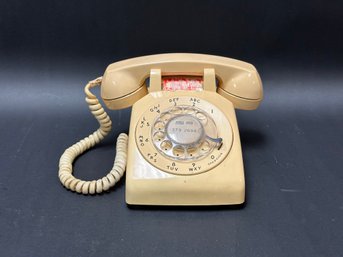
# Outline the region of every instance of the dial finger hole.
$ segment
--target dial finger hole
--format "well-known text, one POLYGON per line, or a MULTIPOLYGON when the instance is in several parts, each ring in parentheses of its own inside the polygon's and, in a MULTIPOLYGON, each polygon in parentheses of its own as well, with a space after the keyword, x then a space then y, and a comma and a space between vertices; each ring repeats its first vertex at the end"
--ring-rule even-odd
POLYGON ((191 115, 194 115, 196 111, 192 108, 185 108, 183 111, 183 113, 191 115))
POLYGON ((160 145, 161 149, 165 151, 169 151, 172 147, 172 145, 171 141, 167 140, 163 141, 160 145))
POLYGON ((179 157, 184 157, 185 153, 185 149, 180 145, 178 145, 173 148, 173 152, 174 156, 179 157))
POLYGON ((153 137, 155 141, 162 141, 165 137, 165 133, 161 131, 157 131, 159 132, 154 133, 153 137))
POLYGON ((210 143, 208 141, 204 141, 201 145, 200 147, 200 151, 204 153, 205 152, 209 151, 210 149, 210 143))
POLYGON ((165 113, 161 115, 160 118, 161 121, 166 122, 172 117, 172 115, 168 113, 165 113))
POLYGON ((187 152, 190 157, 194 157, 197 153, 198 152, 198 148, 196 147, 188 147, 187 150, 187 152))
POLYGON ((154 124, 154 128, 159 131, 163 131, 165 127, 165 123, 161 121, 159 121, 154 124))
POLYGON ((200 112, 196 113, 196 115, 197 119, 198 118, 201 123, 205 125, 207 123, 207 119, 206 115, 200 112))
POLYGON ((174 114, 178 114, 182 113, 182 108, 178 107, 175 107, 171 109, 170 112, 170 113, 174 114))

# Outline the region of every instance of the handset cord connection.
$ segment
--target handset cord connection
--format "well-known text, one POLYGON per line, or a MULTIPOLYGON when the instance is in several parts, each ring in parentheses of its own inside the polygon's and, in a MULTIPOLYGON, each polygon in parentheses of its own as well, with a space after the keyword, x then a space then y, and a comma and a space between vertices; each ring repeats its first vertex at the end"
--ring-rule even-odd
POLYGON ((111 130, 112 123, 109 117, 94 94, 90 92, 90 89, 100 85, 102 80, 102 76, 89 82, 84 89, 86 95, 85 99, 91 112, 98 121, 100 126, 97 130, 88 136, 66 149, 62 155, 59 162, 59 171, 58 175, 61 182, 66 188, 83 194, 92 194, 101 193, 108 190, 116 184, 124 174, 127 160, 127 151, 128 137, 126 133, 121 133, 118 137, 116 147, 116 155, 113 167, 109 173, 101 179, 88 181, 78 179, 73 176, 73 163, 76 158, 100 142, 111 130))

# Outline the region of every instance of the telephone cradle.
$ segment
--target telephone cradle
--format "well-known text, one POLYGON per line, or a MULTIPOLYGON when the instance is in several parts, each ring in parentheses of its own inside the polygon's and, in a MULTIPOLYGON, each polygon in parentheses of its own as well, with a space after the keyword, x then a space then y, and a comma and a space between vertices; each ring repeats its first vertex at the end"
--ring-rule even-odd
POLYGON ((224 57, 201 54, 174 53, 145 56, 119 61, 108 66, 103 76, 88 83, 85 88, 86 100, 92 113, 101 125, 95 132, 66 149, 60 158, 59 167, 59 179, 66 188, 83 194, 95 194, 108 190, 116 184, 126 171, 126 203, 136 205, 223 205, 242 204, 245 199, 245 180, 239 132, 234 109, 252 110, 258 107, 263 97, 262 83, 258 73, 254 66, 248 63, 224 57), (129 135, 123 133, 118 136, 116 147, 116 155, 113 167, 109 173, 101 179, 90 181, 79 180, 73 176, 73 161, 80 155, 101 141, 111 131, 111 121, 96 96, 89 90, 97 86, 101 86, 101 98, 108 108, 114 110, 132 107, 129 135))

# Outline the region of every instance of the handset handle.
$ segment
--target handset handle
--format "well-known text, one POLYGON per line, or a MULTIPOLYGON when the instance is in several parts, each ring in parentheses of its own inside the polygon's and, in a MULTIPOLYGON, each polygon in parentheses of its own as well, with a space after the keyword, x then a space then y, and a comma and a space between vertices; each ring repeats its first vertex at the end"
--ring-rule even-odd
POLYGON ((111 109, 119 109, 128 107, 148 93, 147 89, 144 82, 149 76, 151 69, 160 69, 162 74, 185 75, 190 75, 203 74, 204 69, 215 69, 216 78, 219 82, 217 90, 218 93, 232 102, 236 108, 249 110, 257 108, 263 97, 263 92, 261 80, 257 71, 253 65, 245 62, 229 58, 217 56, 201 54, 177 53, 171 54, 162 54, 146 56, 124 60, 109 65, 104 74, 101 90, 101 95, 106 105, 111 109))

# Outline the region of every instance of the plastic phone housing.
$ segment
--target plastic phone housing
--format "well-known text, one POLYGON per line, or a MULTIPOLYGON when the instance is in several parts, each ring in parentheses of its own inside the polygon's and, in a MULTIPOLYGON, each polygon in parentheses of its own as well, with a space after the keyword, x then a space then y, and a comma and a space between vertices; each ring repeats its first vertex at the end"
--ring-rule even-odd
MULTIPOLYGON (((132 111, 129 138, 129 148, 126 178, 126 201, 128 204, 143 205, 220 205, 239 204, 244 202, 245 192, 245 187, 242 156, 238 130, 233 104, 215 92, 199 92, 197 95, 192 92, 179 92, 162 92, 149 94, 134 104, 132 111), (227 120, 230 127, 220 129, 218 136, 223 136, 224 133, 230 131, 231 138, 223 138, 223 145, 220 150, 214 149, 208 157, 197 161, 183 162, 179 163, 171 159, 166 158, 159 154, 151 148, 141 152, 136 144, 140 144, 137 133, 137 125, 141 120, 147 107, 152 107, 157 106, 161 101, 169 103, 169 99, 174 99, 176 98, 193 99, 210 102, 216 107, 214 115, 220 111, 227 120), (156 158, 157 155, 157 160, 158 166, 148 162, 147 158, 156 158), (218 163, 211 163, 212 154, 214 156, 213 161, 218 163), (175 168, 179 168, 179 171, 175 172, 175 168)), ((149 121, 149 117, 144 117, 149 121)), ((143 138, 143 143, 147 138, 143 138)))
POLYGON ((126 174, 126 203, 137 205, 227 205, 243 203, 245 198, 245 185, 244 172, 239 132, 234 108, 249 110, 257 108, 263 97, 262 84, 259 75, 253 65, 240 61, 223 57, 199 54, 162 54, 129 59, 109 65, 103 77, 101 96, 109 109, 120 109, 132 106, 129 136, 128 155, 126 174), (162 76, 203 76, 203 90, 195 91, 162 91, 161 86, 162 76), (212 143, 217 141, 222 143, 212 146, 207 154, 199 154, 203 149, 203 142, 212 143), (214 125, 203 124, 204 115, 208 120, 213 120, 214 125), (180 108, 180 113, 172 113, 173 108, 180 108), (161 114, 170 114, 168 119, 164 120, 161 114), (148 87, 144 84, 148 77, 150 82, 148 87), (178 154, 187 154, 181 158, 178 154), (180 152, 178 146, 185 150, 180 152), (190 136, 181 133, 191 133, 190 136), (188 124, 188 128, 183 124, 188 124))

